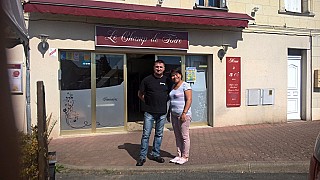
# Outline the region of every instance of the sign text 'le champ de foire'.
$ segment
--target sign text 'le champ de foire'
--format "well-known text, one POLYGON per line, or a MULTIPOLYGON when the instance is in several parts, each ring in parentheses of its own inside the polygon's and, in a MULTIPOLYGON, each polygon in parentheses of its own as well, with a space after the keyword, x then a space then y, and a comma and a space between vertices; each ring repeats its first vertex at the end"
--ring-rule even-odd
POLYGON ((188 50, 188 32, 169 31, 151 30, 143 29, 123 28, 104 26, 96 26, 96 46, 106 46, 129 47, 150 48, 171 49, 175 49, 188 50))

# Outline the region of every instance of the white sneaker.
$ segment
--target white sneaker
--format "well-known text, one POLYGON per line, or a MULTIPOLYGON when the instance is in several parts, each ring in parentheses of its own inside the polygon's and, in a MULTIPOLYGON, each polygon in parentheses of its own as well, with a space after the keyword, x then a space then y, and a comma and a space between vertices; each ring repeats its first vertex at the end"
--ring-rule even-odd
POLYGON ((177 163, 180 159, 180 157, 175 157, 175 158, 170 160, 170 163, 177 163))
POLYGON ((181 165, 189 161, 188 160, 187 158, 179 158, 181 159, 176 162, 176 163, 181 165))

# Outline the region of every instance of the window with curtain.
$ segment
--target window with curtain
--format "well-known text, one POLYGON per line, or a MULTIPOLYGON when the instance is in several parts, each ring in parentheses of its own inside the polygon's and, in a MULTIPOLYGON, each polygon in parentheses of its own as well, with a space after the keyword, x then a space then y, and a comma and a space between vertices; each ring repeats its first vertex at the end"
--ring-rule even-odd
POLYGON ((295 12, 299 12, 300 14, 301 10, 301 0, 285 0, 285 9, 286 11, 295 12))
POLYGON ((284 7, 286 12, 303 13, 309 13, 313 10, 310 9, 313 7, 309 6, 312 4, 312 0, 284 0, 284 7))

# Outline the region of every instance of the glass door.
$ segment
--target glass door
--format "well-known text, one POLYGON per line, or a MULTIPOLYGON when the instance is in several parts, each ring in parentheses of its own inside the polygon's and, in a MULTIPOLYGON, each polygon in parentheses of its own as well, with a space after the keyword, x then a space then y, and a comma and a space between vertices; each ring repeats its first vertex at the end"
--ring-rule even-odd
POLYGON ((192 115, 192 122, 207 122, 207 89, 208 70, 207 69, 207 56, 195 55, 187 55, 186 58, 185 67, 186 71, 186 76, 184 77, 187 77, 186 81, 187 82, 191 85, 192 89, 192 103, 191 107, 192 115), (188 74, 192 77, 188 77, 187 73, 188 74))
POLYGON ((158 59, 164 60, 166 64, 166 68, 165 73, 166 76, 170 77, 170 73, 171 69, 178 68, 180 67, 182 72, 184 76, 183 80, 189 83, 192 88, 192 103, 191 107, 192 115, 192 122, 196 122, 207 123, 207 80, 208 76, 207 65, 207 56, 203 55, 188 55, 186 56, 157 56, 157 60, 158 59), (187 77, 190 71, 193 77, 187 77))
POLYGON ((96 81, 95 85, 96 89, 96 99, 95 103, 96 111, 96 116, 95 120, 96 128, 115 127, 124 126, 125 118, 125 97, 124 71, 124 55, 118 54, 111 54, 95 53, 96 75, 96 81))

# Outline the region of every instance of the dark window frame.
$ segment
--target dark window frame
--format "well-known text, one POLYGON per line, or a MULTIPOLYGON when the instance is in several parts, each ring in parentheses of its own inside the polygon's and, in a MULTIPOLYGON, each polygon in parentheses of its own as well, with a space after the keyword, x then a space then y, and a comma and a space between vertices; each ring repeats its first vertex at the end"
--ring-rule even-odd
POLYGON ((199 0, 195 1, 195 7, 198 8, 205 8, 222 9, 227 9, 227 6, 226 1, 228 0, 199 0))

